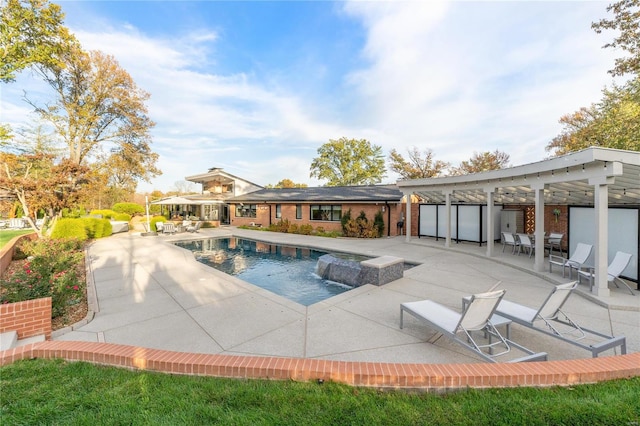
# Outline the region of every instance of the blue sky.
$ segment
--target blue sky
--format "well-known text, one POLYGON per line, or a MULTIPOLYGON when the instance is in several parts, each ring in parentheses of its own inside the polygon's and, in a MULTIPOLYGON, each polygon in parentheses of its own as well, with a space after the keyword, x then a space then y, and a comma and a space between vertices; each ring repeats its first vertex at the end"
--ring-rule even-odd
MULTIPOLYGON (((436 158, 457 165, 477 152, 499 149, 510 155, 512 166, 541 160, 548 156, 543 147, 562 130, 558 118, 601 99, 601 89, 613 81, 606 71, 612 67, 616 52, 600 48, 615 35, 594 33, 590 23, 605 17, 608 2, 592 1, 545 2, 319 1, 60 1, 68 25, 87 50, 97 49, 113 55, 141 88, 150 93, 149 114, 157 124, 153 131, 153 150, 161 156, 158 165, 164 173, 150 183, 140 182, 139 191, 171 190, 186 177, 217 167, 261 185, 273 184, 285 178, 315 186, 325 183, 309 177, 309 167, 320 146, 331 138, 363 138, 382 147, 385 158, 393 147, 404 156, 412 146, 432 149, 436 158)), ((20 99, 24 89, 33 98, 53 96, 27 71, 15 83, 1 87, 2 120, 16 128, 33 117, 27 104, 20 99)), ((395 182, 399 177, 388 171, 383 183, 395 182)))

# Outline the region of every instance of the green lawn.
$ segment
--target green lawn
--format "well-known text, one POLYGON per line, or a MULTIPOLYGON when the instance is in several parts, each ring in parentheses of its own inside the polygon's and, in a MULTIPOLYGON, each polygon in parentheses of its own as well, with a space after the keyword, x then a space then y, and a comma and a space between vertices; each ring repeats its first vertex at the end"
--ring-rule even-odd
POLYGON ((0 368, 0 425, 66 424, 81 425, 191 425, 202 424, 247 425, 481 425, 638 425, 640 418, 640 378, 571 387, 468 390, 443 395, 398 391, 382 391, 328 383, 321 384, 284 381, 238 380, 182 376, 128 370, 76 362, 70 363, 59 360, 27 360, 0 368))
POLYGON ((19 235, 28 234, 34 232, 33 230, 29 229, 27 230, 1 230, 0 233, 0 248, 1 248, 10 241, 10 240, 19 235))

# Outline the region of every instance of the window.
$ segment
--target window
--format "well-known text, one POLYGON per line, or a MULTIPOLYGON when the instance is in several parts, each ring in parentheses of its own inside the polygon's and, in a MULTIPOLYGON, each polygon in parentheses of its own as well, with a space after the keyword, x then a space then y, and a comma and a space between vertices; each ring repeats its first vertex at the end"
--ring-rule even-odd
POLYGON ((276 218, 280 218, 282 217, 281 206, 280 204, 276 204, 276 209, 275 216, 276 218))
POLYGON ((256 213, 257 209, 256 204, 242 205, 244 204, 240 204, 236 205, 236 217, 241 217, 256 218, 256 213))
POLYGON ((302 219, 302 206, 301 204, 297 204, 296 207, 296 219, 302 219))
POLYGON ((311 220, 332 221, 340 221, 341 215, 342 205, 311 205, 310 210, 310 216, 311 220))

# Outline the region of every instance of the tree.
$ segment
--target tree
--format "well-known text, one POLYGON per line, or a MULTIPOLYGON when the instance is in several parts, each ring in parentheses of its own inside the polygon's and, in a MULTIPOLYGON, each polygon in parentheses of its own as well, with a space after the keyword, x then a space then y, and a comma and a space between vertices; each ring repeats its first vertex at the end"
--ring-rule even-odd
POLYGON ((614 68, 608 72, 615 76, 621 76, 625 74, 640 74, 640 0, 621 0, 609 5, 606 10, 614 13, 614 19, 602 19, 598 22, 592 23, 592 27, 599 35, 604 30, 617 30, 621 32, 613 41, 606 44, 602 47, 607 48, 621 49, 631 56, 616 59, 614 68))
POLYGON ((561 134, 555 137, 546 147, 546 151, 553 151, 554 155, 561 155, 594 146, 640 151, 640 75, 620 86, 614 84, 612 89, 603 89, 603 99, 598 103, 561 117, 560 122, 563 126, 561 134))
POLYGON ((458 167, 451 170, 451 175, 463 175, 493 170, 498 170, 509 166, 509 162, 510 156, 507 154, 498 150, 492 152, 488 151, 479 153, 474 152, 472 157, 467 161, 462 161, 458 167))
POLYGON ((16 74, 25 69, 35 65, 50 67, 59 67, 63 66, 60 58, 69 47, 78 42, 63 24, 64 15, 58 5, 49 3, 45 0, 7 0, 2 2, 0 10, 0 82, 10 82, 15 80, 16 74))
POLYGON ((426 149, 422 152, 415 146, 408 150, 408 160, 405 160, 403 156, 394 149, 391 150, 389 155, 390 169, 400 175, 402 179, 413 179, 430 178, 440 176, 449 166, 450 164, 439 160, 434 162, 432 149, 426 149))
POLYGON ((195 186, 193 182, 182 180, 183 181, 178 181, 174 182, 174 185, 176 192, 177 195, 193 193, 194 191, 195 186))
POLYGON ((270 184, 266 184, 265 188, 306 188, 308 185, 304 183, 296 183, 291 180, 292 179, 285 178, 280 181, 274 185, 270 184))
POLYGON ((381 147, 371 143, 363 138, 359 140, 342 137, 338 140, 330 140, 316 151, 320 155, 312 160, 310 176, 328 180, 327 186, 341 186, 371 184, 380 183, 386 172, 381 147))

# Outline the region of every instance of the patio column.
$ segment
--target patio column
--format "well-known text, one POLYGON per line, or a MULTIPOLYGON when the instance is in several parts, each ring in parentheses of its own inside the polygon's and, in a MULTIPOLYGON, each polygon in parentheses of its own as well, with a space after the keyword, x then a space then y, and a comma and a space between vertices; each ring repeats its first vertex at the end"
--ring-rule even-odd
POLYGON ((446 234, 445 247, 447 248, 451 247, 451 198, 452 192, 451 190, 443 191, 445 198, 445 203, 446 225, 446 234))
POLYGON ((405 192, 404 194, 406 198, 406 213, 405 224, 406 228, 405 237, 406 242, 410 242, 411 238, 412 219, 411 210, 411 198, 412 192, 407 193, 405 192))
POLYGON ((595 243, 594 264, 594 286, 593 291, 596 295, 606 297, 610 295, 610 291, 608 287, 608 276, 607 272, 608 266, 608 184, 613 183, 613 178, 603 177, 589 179, 589 184, 594 186, 595 233, 596 233, 595 243))
POLYGON ((486 256, 491 258, 494 254, 494 222, 493 218, 494 204, 494 195, 495 187, 487 187, 483 190, 487 193, 487 214, 486 221, 487 241, 487 245, 486 256))
POLYGON ((530 186, 535 192, 535 223, 534 238, 535 242, 534 259, 534 271, 539 272, 543 272, 545 267, 544 262, 544 225, 545 221, 544 216, 544 184, 535 184, 530 186))

